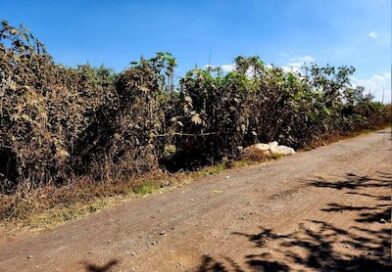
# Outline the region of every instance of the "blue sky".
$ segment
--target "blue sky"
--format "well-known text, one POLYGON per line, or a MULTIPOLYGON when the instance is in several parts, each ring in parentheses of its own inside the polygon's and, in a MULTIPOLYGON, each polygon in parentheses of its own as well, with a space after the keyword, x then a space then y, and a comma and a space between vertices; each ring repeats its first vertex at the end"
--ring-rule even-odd
POLYGON ((179 76, 197 64, 200 67, 210 63, 230 70, 234 56, 243 55, 259 55, 266 63, 295 68, 303 62, 315 61, 320 64, 352 65, 358 68, 353 81, 372 90, 380 101, 383 87, 386 101, 390 100, 391 86, 391 0, 212 0, 198 1, 162 0, 158 1, 106 0, 35 0, 0 0, 0 18, 8 20, 12 24, 22 23, 44 42, 56 61, 68 65, 74 65, 88 62, 94 65, 104 64, 119 71, 127 67, 130 61, 139 59, 140 55, 148 57, 159 51, 170 51, 178 60, 179 65, 176 72, 179 76))

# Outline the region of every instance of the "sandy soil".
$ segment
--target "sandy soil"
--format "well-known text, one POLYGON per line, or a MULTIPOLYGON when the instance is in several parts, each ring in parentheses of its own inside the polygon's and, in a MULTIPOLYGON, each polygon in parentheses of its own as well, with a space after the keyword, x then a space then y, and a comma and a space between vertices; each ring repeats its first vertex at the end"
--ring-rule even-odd
POLYGON ((116 271, 335 271, 391 271, 391 139, 391 133, 389 129, 342 141, 307 152, 301 152, 289 157, 239 170, 229 170, 223 173, 168 192, 129 202, 55 229, 32 236, 24 236, 15 240, 4 240, 0 242, 0 271, 88 271, 93 272, 116 271))

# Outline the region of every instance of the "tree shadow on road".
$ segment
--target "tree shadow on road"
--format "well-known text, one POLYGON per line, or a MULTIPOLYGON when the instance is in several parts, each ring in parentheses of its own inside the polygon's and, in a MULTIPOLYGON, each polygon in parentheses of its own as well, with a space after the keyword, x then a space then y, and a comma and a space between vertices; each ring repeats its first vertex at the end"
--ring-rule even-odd
POLYGON ((220 272, 233 271, 237 272, 254 271, 311 271, 391 271, 391 197, 390 193, 391 183, 391 177, 389 173, 378 172, 376 177, 358 176, 350 172, 338 181, 330 181, 321 179, 305 181, 308 186, 342 191, 353 200, 359 197, 377 204, 371 206, 352 204, 331 202, 320 210, 326 213, 350 213, 351 219, 344 228, 338 227, 331 223, 310 218, 298 225, 294 231, 287 233, 278 233, 273 230, 260 227, 260 232, 251 234, 236 232, 232 234, 247 238, 257 254, 245 254, 239 258, 241 266, 233 260, 226 257, 221 257, 204 256, 197 272, 220 272))
POLYGON ((111 260, 105 264, 101 266, 90 263, 85 263, 85 266, 86 272, 107 272, 111 271, 112 268, 116 266, 119 262, 117 259, 112 259, 114 260, 111 260))

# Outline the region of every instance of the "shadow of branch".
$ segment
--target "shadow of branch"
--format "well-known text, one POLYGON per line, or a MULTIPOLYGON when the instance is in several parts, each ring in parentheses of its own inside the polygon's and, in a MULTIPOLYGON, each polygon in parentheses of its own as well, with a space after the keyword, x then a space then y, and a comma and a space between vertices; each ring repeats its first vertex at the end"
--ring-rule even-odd
POLYGON ((365 176, 358 176, 350 172, 338 181, 331 181, 320 179, 306 181, 308 186, 338 190, 342 190, 348 195, 366 198, 372 198, 376 204, 372 207, 356 205, 349 205, 337 203, 330 203, 320 210, 328 213, 349 212, 354 214, 351 225, 343 228, 336 227, 333 223, 312 219, 306 220, 305 224, 299 224, 295 231, 288 233, 278 233, 271 229, 261 227, 258 233, 247 233, 235 232, 231 234, 242 236, 248 240, 256 250, 264 252, 260 254, 245 254, 241 258, 245 264, 241 267, 234 261, 226 257, 222 259, 209 256, 204 256, 197 272, 217 272, 234 271, 238 272, 251 271, 302 271, 306 270, 329 271, 392 271, 391 262, 391 196, 384 195, 380 196, 365 191, 382 190, 383 194, 391 187, 391 178, 390 173, 378 172, 376 178, 365 176))

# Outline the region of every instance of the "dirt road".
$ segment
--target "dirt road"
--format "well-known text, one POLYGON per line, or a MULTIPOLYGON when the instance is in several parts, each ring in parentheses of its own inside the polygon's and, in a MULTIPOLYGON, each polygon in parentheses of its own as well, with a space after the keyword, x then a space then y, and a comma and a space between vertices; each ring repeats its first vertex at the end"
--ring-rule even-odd
POLYGON ((239 170, 230 170, 223 173, 168 192, 133 201, 38 235, 0 244, 0 271, 100 271, 280 271, 386 271, 390 270, 391 244, 391 135, 389 129, 339 142, 307 152, 301 152, 289 157, 239 170))

